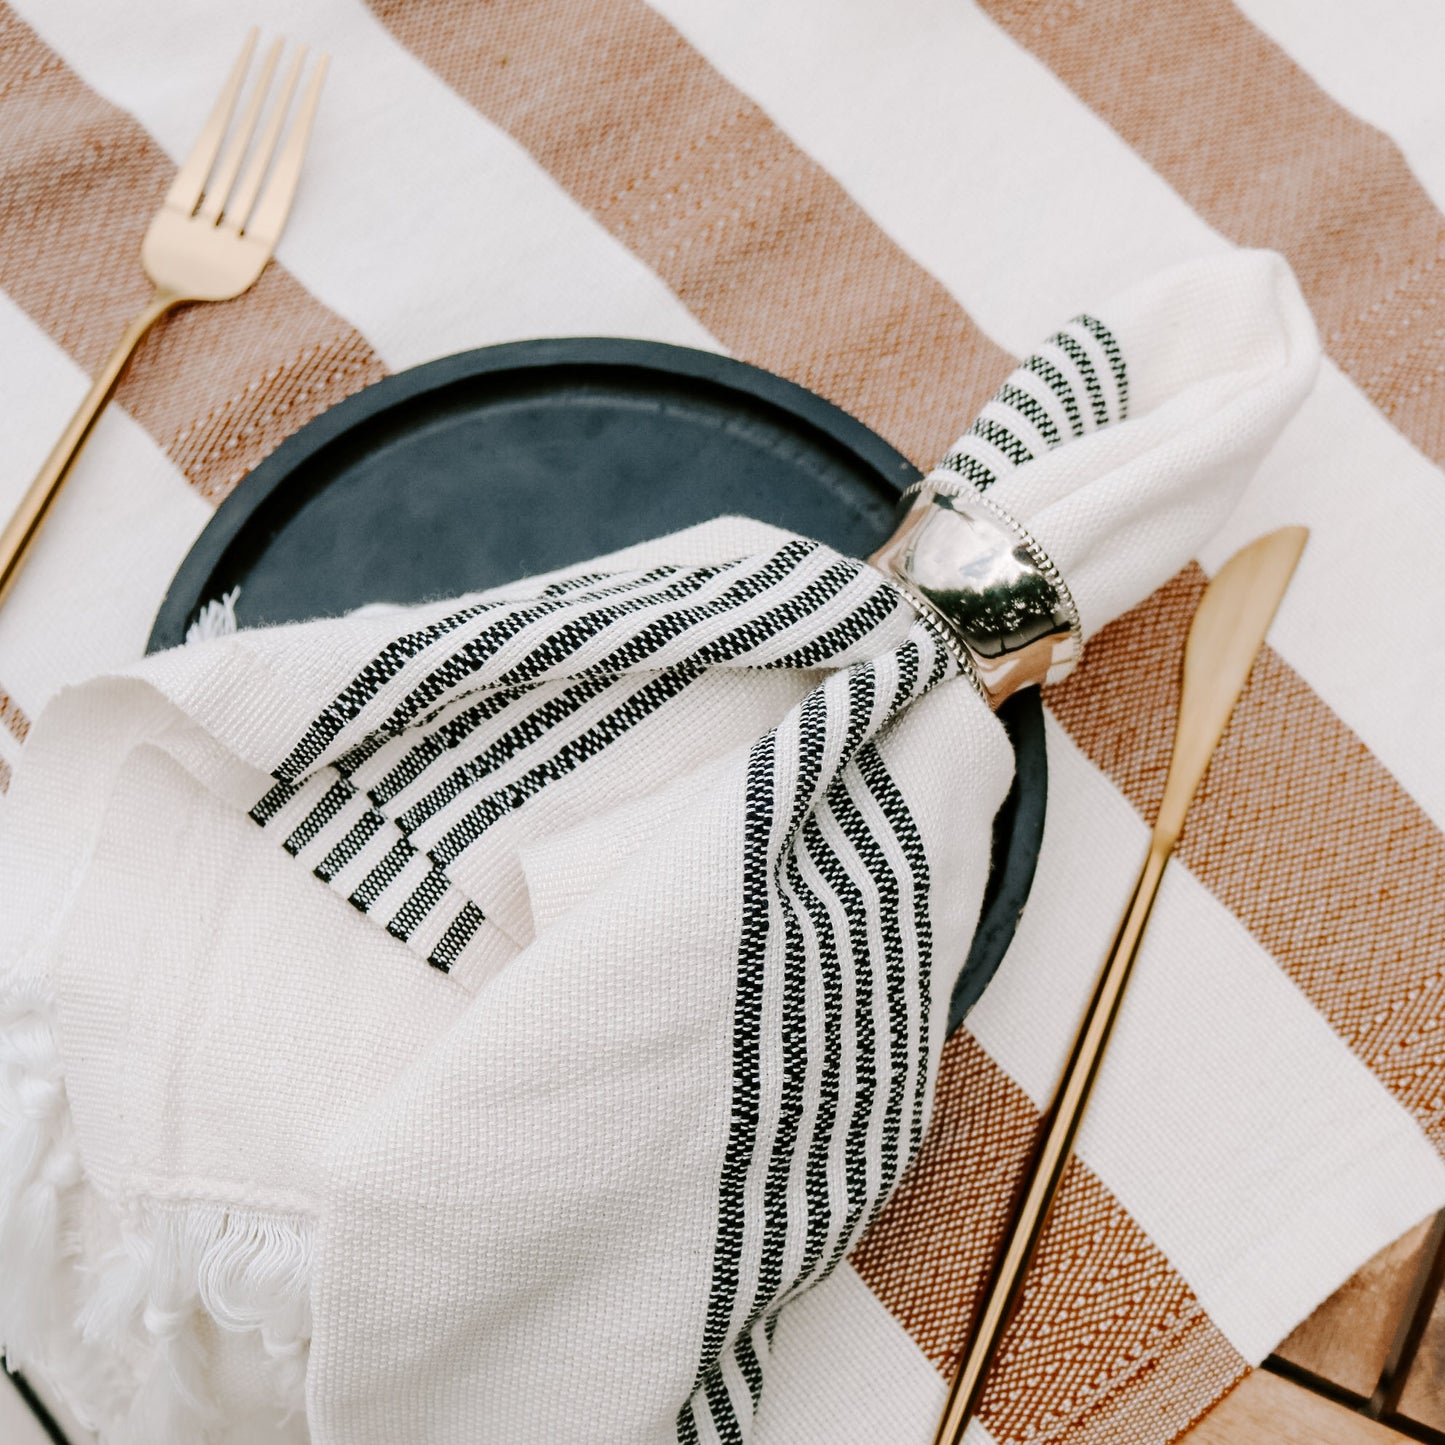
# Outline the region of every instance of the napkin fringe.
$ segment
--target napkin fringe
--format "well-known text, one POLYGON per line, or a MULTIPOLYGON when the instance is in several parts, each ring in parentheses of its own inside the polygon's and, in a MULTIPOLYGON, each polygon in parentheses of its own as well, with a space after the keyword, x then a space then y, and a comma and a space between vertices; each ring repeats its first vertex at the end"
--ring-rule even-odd
POLYGON ((218 599, 212 599, 206 602, 188 628, 184 640, 186 644, 217 639, 235 634, 240 629, 234 609, 241 590, 238 585, 225 593, 218 599))
POLYGON ((201 1439, 224 1415, 210 1383, 205 1322, 232 1334, 254 1334, 267 1363, 275 1406, 287 1418, 303 1411, 311 1326, 312 1227, 305 1216, 270 1214, 204 1202, 141 1201, 113 1226, 116 1242, 96 1267, 82 1271, 88 1188, 77 1149, 49 999, 43 987, 21 983, 0 994, 0 1338, 9 1368, 31 1368, 63 1397, 85 1427, 102 1430, 108 1440, 181 1445, 201 1439))

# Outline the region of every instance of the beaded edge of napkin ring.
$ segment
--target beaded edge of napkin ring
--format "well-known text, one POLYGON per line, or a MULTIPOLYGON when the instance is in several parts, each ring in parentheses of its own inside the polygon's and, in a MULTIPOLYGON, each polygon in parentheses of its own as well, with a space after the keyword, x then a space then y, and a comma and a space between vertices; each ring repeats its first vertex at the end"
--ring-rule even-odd
POLYGON ((903 492, 901 520, 889 540, 866 560, 885 575, 928 620, 940 625, 953 653, 986 703, 993 708, 1024 686, 1057 683, 1071 672, 1082 654, 1082 630, 1077 607, 1057 566, 1024 526, 976 489, 959 483, 955 473, 940 467, 903 492))

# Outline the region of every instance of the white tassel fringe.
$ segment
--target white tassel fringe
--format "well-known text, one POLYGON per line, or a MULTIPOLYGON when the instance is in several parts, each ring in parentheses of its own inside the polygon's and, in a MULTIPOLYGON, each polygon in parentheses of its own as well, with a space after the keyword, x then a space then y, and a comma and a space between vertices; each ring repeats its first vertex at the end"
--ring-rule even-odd
POLYGON ((219 599, 209 600, 202 608, 187 630, 183 643, 188 644, 233 635, 240 629, 235 613, 235 607, 241 588, 237 586, 223 594, 219 599))
POLYGON ((0 1340, 10 1367, 30 1369, 49 1383, 84 1424, 117 1445, 187 1445, 204 1440, 223 1419, 208 1376, 207 1324, 231 1334, 252 1336, 262 1348, 273 1405, 280 1416, 302 1415, 310 1331, 311 1226, 305 1218, 269 1216, 207 1204, 139 1203, 114 1224, 115 1246, 95 1265, 82 1259, 81 1213, 86 1191, 47 1000, 42 989, 24 984, 0 992, 0 1340))

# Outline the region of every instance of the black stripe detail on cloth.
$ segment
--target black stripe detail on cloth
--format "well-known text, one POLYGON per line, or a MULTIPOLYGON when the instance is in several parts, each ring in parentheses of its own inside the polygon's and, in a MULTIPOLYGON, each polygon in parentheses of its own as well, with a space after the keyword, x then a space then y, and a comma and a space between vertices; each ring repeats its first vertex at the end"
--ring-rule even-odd
MULTIPOLYGON (((848 923, 848 945, 853 979, 854 1011, 855 1096, 844 1142, 845 1176, 844 1217, 822 1275, 835 1269, 868 1205, 868 1174, 867 1141, 878 1078, 878 1041, 874 1018, 876 981, 867 923, 867 901, 860 885, 827 840, 821 825, 815 821, 805 832, 810 858, 839 901, 848 923)), ((803 1263, 793 1290, 812 1281, 822 1262, 836 1221, 826 1217, 811 1222, 803 1263)), ((808 1168, 813 1175, 826 1171, 832 1140, 817 1139, 817 1161, 810 1157, 808 1168)), ((834 809, 829 808, 829 818, 842 831, 834 809)))
POLYGON ((816 1278, 830 1238, 835 1242, 823 1274, 835 1267, 862 1220, 880 1207, 916 1151, 928 1053, 927 1012, 920 1004, 915 1030, 907 990, 929 987, 931 929, 918 927, 914 909, 927 906, 927 883, 907 837, 917 828, 891 805, 896 792, 874 739, 903 706, 929 689, 946 670, 920 622, 892 655, 893 673, 885 707, 875 706, 878 659, 822 682, 750 755, 746 778, 742 914, 733 1007, 731 1108, 719 1182, 712 1279, 692 1400, 677 1417, 681 1440, 701 1397, 721 1438, 742 1439, 742 1424, 722 1413, 733 1401, 728 1372, 744 1370, 747 1341, 789 1295, 816 1278), (837 918, 845 919, 854 978, 855 1065, 859 1082, 846 1128, 847 1193, 840 1211, 833 1208, 826 1167, 836 1153, 845 996, 837 918), (760 1134, 764 1069, 776 1094, 777 1119, 767 1143, 760 1134), (877 1189, 870 1188, 866 1140, 875 1123, 881 1129, 877 1189), (734 1328, 745 1261, 755 1286, 745 1318, 734 1328), (762 1162, 760 1217, 748 1218, 748 1180, 762 1162), (809 1020, 822 1013, 819 1045, 835 1055, 831 1061, 810 1056, 809 1020), (876 1090, 880 1048, 886 1050, 888 1081, 880 1119, 876 1090), (819 1075, 818 1104, 809 1129, 806 1083, 815 1066, 819 1075), (766 1036, 767 996, 777 991, 778 1034, 766 1036), (825 820, 848 842, 846 858, 827 843, 825 820), (861 806, 873 786, 889 797, 889 808, 861 806), (781 960, 769 965, 769 933, 780 929, 781 960), (795 1252, 801 1261, 784 1290, 784 1261, 795 1252), (801 1162, 804 1207, 789 1187, 801 1162), (872 968, 873 931, 881 938, 881 969, 872 968), (913 1099, 914 1127, 904 1136, 902 1115, 913 1099), (876 1009, 888 1019, 881 1041, 871 1020, 876 1009), (814 879, 802 869, 801 853, 813 860, 814 879), (829 742, 841 724, 847 731, 835 750, 829 742))
MULTIPOLYGON (((734 613, 742 603, 771 590, 796 571, 802 560, 820 550, 816 544, 801 542, 787 545, 756 573, 733 582, 718 599, 699 608, 674 611, 653 622, 614 653, 594 663, 575 686, 543 703, 537 711, 499 737, 483 755, 470 761, 403 813, 398 823, 409 833, 464 790, 579 707, 618 682, 625 670, 648 662, 666 642, 683 635, 706 618, 734 613)), ((502 710, 516 696, 519 682, 537 683, 521 675, 544 656, 554 662, 563 644, 570 651, 627 609, 607 609, 605 615, 594 612, 567 625, 567 643, 546 642, 529 660, 504 674, 505 701, 495 702, 492 695, 441 725, 370 791, 376 802, 386 802, 421 776, 429 765, 448 749, 459 746, 476 726, 502 710)), ((722 655, 749 649, 779 629, 781 614, 768 612, 714 641, 679 666, 686 668, 695 661, 716 661, 722 655)), ((726 568, 699 569, 706 582, 722 574, 726 568)), ((655 604, 655 596, 634 602, 631 610, 655 604)), ((814 601, 826 600, 828 588, 819 588, 811 595, 814 601)), ((849 569, 839 579, 854 575, 849 569)))
POLYGON ((1099 426, 1107 424, 1109 417, 1101 384, 1094 365, 1093 359, 1080 341, 1066 331, 1061 331, 1050 338, 1050 342, 1058 347, 1069 357, 1078 370, 1089 396, 1095 424, 1099 426))
MULTIPOLYGON (((444 870, 500 820, 550 783, 554 783, 594 756, 691 685, 702 673, 678 669, 659 674, 624 702, 553 755, 501 789, 483 798, 426 850, 437 866, 444 870)), ((409 811, 395 821, 407 833, 425 821, 425 816, 413 818, 409 811)))
POLYGON ((798 754, 794 804, 783 847, 778 850, 772 889, 781 906, 785 943, 782 967, 781 1077, 778 1083, 778 1116, 764 1185, 763 1236, 754 1301, 744 1332, 779 1291, 789 1227, 788 1191, 792 1162, 803 1117, 808 1067, 807 1027, 809 1008, 808 954, 798 909, 780 884, 780 875, 791 855, 791 843, 806 811, 813 803, 829 729, 827 688, 815 688, 802 703, 798 727, 798 754))
POLYGON ((427 871, 422 881, 385 925, 388 933, 404 942, 408 942, 419 926, 449 891, 452 885, 443 873, 433 867, 427 871))
POLYGON ((473 938, 484 921, 484 915, 474 903, 466 902, 433 949, 428 961, 443 972, 449 971, 465 947, 473 938))
POLYGON ((301 740, 276 770, 278 778, 295 780, 316 763, 327 746, 378 692, 403 669, 406 663, 440 639, 493 606, 499 607, 504 604, 481 604, 460 610, 426 627, 397 638, 370 661, 310 726, 301 740))
POLYGON ((775 802, 776 733, 771 732, 754 744, 748 760, 744 826, 743 909, 734 1004, 729 1135, 719 1184, 719 1201, 712 1283, 706 1315, 697 1384, 701 1384, 718 1359, 726 1339, 738 1286, 745 1215, 744 1189, 757 1135, 761 1085, 761 1033, 766 949, 770 931, 770 894, 768 883, 775 802))
POLYGON ((764 664, 770 668, 813 668, 849 649, 902 610, 912 608, 890 584, 884 583, 853 612, 832 627, 776 660, 764 664))
POLYGON ((678 1445, 701 1445, 693 1399, 689 1399, 679 1414, 677 1425, 677 1435, 678 1445))
MULTIPOLYGON (((534 743, 599 696, 621 687, 622 677, 588 677, 548 699, 451 772, 400 815, 399 824, 409 832, 534 743)), ((432 735, 370 791, 376 802, 385 803, 421 776, 448 751, 459 747, 482 722, 506 709, 482 704, 450 720, 440 732, 432 735)), ((484 700, 489 704, 499 693, 484 700)))
MULTIPOLYGON (((425 627, 399 636, 372 658, 309 726, 302 738, 275 771, 276 778, 294 781, 318 761, 325 750, 374 697, 403 671, 407 664, 445 637, 487 612, 504 611, 520 624, 541 618, 578 600, 574 597, 547 593, 543 597, 520 602, 495 599, 465 607, 425 627)), ((638 576, 611 579, 616 589, 641 586, 676 573, 679 569, 669 565, 638 576)))
MULTIPOLYGON (((341 891, 336 878, 380 832, 395 827, 378 809, 364 805, 359 815, 353 805, 363 797, 348 779, 337 778, 281 843, 292 856, 321 839, 328 850, 312 870, 315 877, 341 891)), ((403 943, 410 943, 416 930, 446 896, 455 892, 454 885, 439 871, 430 866, 415 887, 393 900, 391 907, 378 913, 378 903, 420 852, 399 832, 384 854, 349 893, 342 893, 348 902, 403 943)), ((424 957, 434 966, 447 970, 483 920, 482 912, 464 898, 456 906, 464 921, 448 930, 437 949, 424 957)), ((277 784, 262 802, 277 794, 283 803, 295 797, 297 789, 288 784, 277 784)), ((259 814, 274 822, 281 808, 273 802, 264 809, 258 804, 250 813, 254 819, 259 814)))
POLYGON ((1122 351, 1114 335, 1102 321, 1086 312, 1074 318, 1074 323, 1088 330, 1095 338, 1106 355, 1115 383, 1119 406, 1118 420, 1126 420, 1128 413, 1128 385, 1127 370, 1122 351))
POLYGON ((1040 354, 1033 354, 1021 364, 1021 369, 1040 377, 1062 404, 1069 421, 1072 434, 1076 437, 1082 436, 1084 432, 1082 417, 1071 385, 1060 370, 1040 354))
POLYGON ((269 824, 286 804, 294 797, 297 791, 296 786, 284 781, 276 781, 250 810, 248 816, 255 822, 263 827, 269 824))
POLYGON ((753 1411, 755 1411, 760 1401, 763 1382, 763 1369, 755 1338, 757 1327, 740 1337, 736 1349, 736 1354, 739 1367, 748 1388, 753 1411))
POLYGON ((373 809, 368 809, 313 870, 316 876, 325 882, 329 882, 356 857, 365 846, 384 826, 386 821, 382 815, 373 809))
POLYGON ((1032 460, 1033 454, 1012 431, 997 421, 981 416, 974 423, 969 433, 993 445, 1016 466, 1032 460))
POLYGON ((714 1370, 708 1377, 704 1387, 712 1423, 721 1445, 746 1445, 740 1420, 721 1370, 714 1370))
POLYGON ((338 779, 284 841, 282 845, 288 853, 294 856, 318 837, 328 824, 334 820, 355 795, 355 790, 343 779, 338 779))
POLYGON ((1054 419, 1032 394, 1014 383, 1006 382, 1000 389, 997 399, 1001 405, 1009 407, 1018 413, 1032 425, 1049 449, 1058 445, 1062 438, 1054 419))
MULTIPOLYGON (((1058 446, 1063 439, 1056 419, 1039 395, 1021 380, 1026 374, 1038 377, 1064 409, 1073 437, 1083 436, 1086 427, 1075 386, 1060 366, 1043 353, 1032 354, 1019 366, 940 463, 983 491, 996 484, 1002 475, 1035 459, 1036 455, 1024 439, 1030 427, 1048 451, 1058 446), (1016 426, 997 414, 1007 408, 1020 420, 1016 426)), ((1087 391, 1090 423, 1095 427, 1124 419, 1128 409, 1128 375, 1121 348, 1112 333, 1098 318, 1084 313, 1046 342, 1066 357, 1087 391), (1113 380, 1114 407, 1101 381, 1104 362, 1113 380)))
MULTIPOLYGON (((819 544, 798 540, 778 549, 758 571, 740 577, 713 599, 655 617, 606 656, 589 665, 589 672, 611 673, 630 671, 652 661, 668 644, 709 623, 735 621, 731 615, 742 610, 744 604, 778 589, 806 560, 824 551, 819 544)), ((794 598, 773 610, 751 617, 689 653, 671 661, 671 665, 724 663, 752 649, 779 629, 798 604, 794 598)), ((857 565, 842 559, 828 571, 843 574, 832 584, 811 583, 809 590, 818 606, 856 574, 857 565)))
POLYGON ((674 579, 656 591, 643 591, 636 597, 616 599, 606 605, 572 614, 565 612, 579 600, 590 603, 592 598, 553 600, 536 608, 523 609, 505 617, 454 652, 416 684, 381 726, 381 731, 394 736, 449 693, 454 693, 492 661, 501 644, 526 632, 538 619, 560 615, 560 625, 546 636, 523 661, 500 676, 480 685, 507 689, 535 681, 561 669, 577 649, 614 622, 645 606, 678 600, 706 586, 719 569, 697 569, 674 579))
MULTIPOLYGON (((461 748, 481 726, 531 695, 536 689, 529 687, 488 692, 480 701, 468 706, 426 734, 375 783, 368 787, 368 793, 378 805, 388 802, 425 775, 429 769, 449 752, 461 748)), ((560 720, 610 684, 611 679, 585 679, 570 690, 549 699, 522 726, 537 729, 560 720)), ((510 731, 493 744, 493 754, 501 759, 497 749, 507 746, 503 739, 512 737, 510 731)), ((513 753, 519 742, 510 746, 513 753)))
POLYGON ((943 466, 958 473, 979 490, 984 491, 997 482, 997 474, 967 452, 952 452, 944 459, 943 466))
MULTIPOLYGON (((783 1101, 767 1181, 763 1254, 748 1329, 782 1297, 782 1263, 789 1230, 786 1203, 803 1113, 803 1093, 811 1062, 803 1048, 807 1035, 807 958, 816 962, 823 984, 821 1005, 824 1021, 818 1105, 805 1155, 804 1263, 787 1289, 790 1294, 818 1261, 830 1226, 830 1200, 826 1167, 836 1125, 842 1052, 843 976, 834 918, 845 906, 836 892, 826 897, 814 891, 803 874, 800 855, 808 850, 808 836, 819 834, 818 815, 832 808, 827 796, 813 803, 826 737, 819 734, 810 778, 799 769, 805 785, 793 810, 787 845, 781 850, 775 880, 785 923, 790 978, 785 977, 784 1066, 783 1101), (789 1087, 796 1097, 790 1112, 789 1087)), ((877 669, 870 663, 853 666, 844 677, 844 731, 839 754, 840 769, 859 747, 874 709, 877 669)), ((836 688, 826 685, 808 696, 803 708, 832 692, 836 688)))
MULTIPOLYGON (((889 865, 887 855, 846 787, 835 802, 834 811, 839 823, 863 863, 872 884, 877 891, 876 908, 883 939, 883 995, 886 1001, 889 1033, 889 1078, 882 1136, 882 1178, 894 1178, 897 1162, 908 1053, 908 1027, 904 944, 898 912, 899 880, 889 865)), ((870 743, 860 751, 859 765, 861 769, 863 756, 875 752, 870 743)))
MULTIPOLYGON (((845 1220, 859 1218, 866 1199, 866 1138, 875 1078, 872 974, 862 890, 846 871, 827 841, 817 814, 805 824, 799 841, 804 855, 831 892, 833 904, 845 921, 849 966, 854 981, 855 1095, 847 1130, 844 1237, 851 1231, 845 1220)), ((841 942, 829 910, 826 929, 820 928, 819 958, 827 986, 824 999, 824 1061, 819 1087, 819 1110, 805 1166, 805 1186, 810 1209, 802 1261, 789 1293, 809 1281, 823 1258, 833 1223, 829 1210, 828 1164, 838 1120, 845 985, 841 942)), ((843 750, 851 757, 874 706, 875 670, 871 667, 855 669, 849 677, 851 710, 850 731, 843 750)), ((806 887, 800 859, 795 856, 788 867, 798 889, 806 887)), ((827 815, 832 816, 832 804, 824 804, 827 815)))
POLYGON ((366 876, 349 897, 348 901, 362 912, 367 912, 391 883, 396 880, 413 857, 417 856, 416 850, 404 839, 398 839, 393 843, 384 857, 366 876))
MULTIPOLYGON (((816 544, 802 543, 784 547, 767 567, 730 585, 718 600, 696 609, 683 609, 654 621, 615 652, 597 662, 575 686, 543 703, 538 710, 503 734, 485 752, 470 760, 398 816, 398 824, 406 833, 414 832, 461 793, 588 701, 618 683, 625 672, 647 662, 665 644, 711 618, 737 613, 743 603, 766 594, 791 575, 805 558, 819 550, 816 544)), ((793 619, 798 599, 751 619, 701 647, 672 668, 678 679, 696 676, 702 663, 716 662, 759 645, 793 619)), ((441 746, 427 741, 418 747, 416 760, 408 759, 372 793, 384 802, 421 774, 429 756, 440 756, 441 746)), ((822 604, 856 576, 857 563, 832 570, 805 592, 805 609, 822 604)), ((478 705, 475 716, 465 713, 443 725, 446 746, 456 746, 472 727, 498 709, 478 705)), ((618 718, 641 719, 645 700, 665 684, 653 682, 597 726, 618 718)), ((509 684, 517 680, 515 668, 505 675, 509 684)))
MULTIPOLYGON (((903 882, 912 884, 911 919, 915 935, 915 955, 926 959, 932 955, 932 933, 928 901, 930 870, 921 835, 902 795, 874 746, 861 750, 858 761, 860 773, 868 790, 890 824, 893 837, 902 848, 908 867, 903 882)), ((908 1157, 916 1153, 922 1142, 928 1071, 921 1060, 914 1071, 914 1094, 911 1118, 908 1157)), ((931 994, 927 986, 919 987, 921 1012, 916 1037, 920 1047, 925 1047, 929 1038, 931 994)))

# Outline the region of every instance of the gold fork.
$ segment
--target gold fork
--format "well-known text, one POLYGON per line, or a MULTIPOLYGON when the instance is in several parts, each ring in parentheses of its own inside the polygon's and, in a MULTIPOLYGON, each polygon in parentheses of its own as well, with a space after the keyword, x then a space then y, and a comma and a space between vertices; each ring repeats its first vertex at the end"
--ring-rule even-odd
POLYGON ((191 302, 229 300, 249 290, 270 260, 292 205, 328 59, 323 53, 315 64, 289 129, 285 124, 303 69, 307 48, 299 47, 255 140, 284 44, 278 37, 269 48, 234 128, 232 124, 256 47, 257 33, 253 28, 189 156, 179 170, 145 237, 141 261, 155 289, 148 303, 127 328, 0 536, 0 603, 6 597, 76 457, 139 344, 156 321, 177 306, 191 302))

